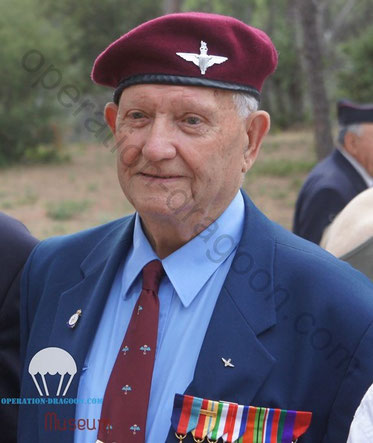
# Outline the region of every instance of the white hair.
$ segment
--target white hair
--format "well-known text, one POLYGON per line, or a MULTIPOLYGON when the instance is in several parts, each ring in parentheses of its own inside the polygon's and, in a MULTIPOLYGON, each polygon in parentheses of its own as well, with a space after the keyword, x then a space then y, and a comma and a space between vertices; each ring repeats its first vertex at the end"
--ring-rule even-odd
POLYGON ((348 125, 346 128, 346 132, 351 132, 359 136, 360 136, 362 131, 362 127, 361 124, 355 123, 357 124, 348 125))
POLYGON ((355 134, 359 136, 361 136, 362 131, 362 127, 360 123, 354 123, 356 124, 346 125, 341 125, 340 127, 338 139, 339 142, 343 147, 344 143, 344 139, 347 132, 350 132, 355 134))
POLYGON ((253 112, 258 110, 259 103, 257 99, 247 93, 239 92, 234 92, 232 96, 234 104, 235 104, 238 114, 241 118, 246 118, 253 112))

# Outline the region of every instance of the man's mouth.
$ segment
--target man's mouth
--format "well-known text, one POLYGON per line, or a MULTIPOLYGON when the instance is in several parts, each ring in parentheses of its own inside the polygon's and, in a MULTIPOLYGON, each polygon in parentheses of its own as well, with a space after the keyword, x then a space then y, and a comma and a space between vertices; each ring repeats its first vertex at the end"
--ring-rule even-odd
POLYGON ((179 175, 161 174, 149 174, 140 172, 138 175, 150 180, 165 180, 178 179, 182 177, 179 175))

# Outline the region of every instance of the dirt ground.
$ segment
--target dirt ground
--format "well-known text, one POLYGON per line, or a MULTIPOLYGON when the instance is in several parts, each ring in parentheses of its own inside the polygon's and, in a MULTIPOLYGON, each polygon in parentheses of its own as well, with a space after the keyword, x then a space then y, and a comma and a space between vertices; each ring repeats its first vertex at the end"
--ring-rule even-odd
MULTIPOLYGON (((71 233, 98 225, 132 212, 132 208, 123 195, 117 181, 115 162, 115 155, 102 145, 80 145, 66 147, 71 157, 71 162, 62 164, 24 165, 0 170, 0 210, 21 220, 35 236, 41 239, 52 236, 71 233)), ((244 187, 258 207, 270 218, 291 230, 295 200, 299 189, 308 171, 316 161, 313 149, 312 133, 306 129, 269 135, 263 144, 261 153, 255 165, 247 175, 244 187)))

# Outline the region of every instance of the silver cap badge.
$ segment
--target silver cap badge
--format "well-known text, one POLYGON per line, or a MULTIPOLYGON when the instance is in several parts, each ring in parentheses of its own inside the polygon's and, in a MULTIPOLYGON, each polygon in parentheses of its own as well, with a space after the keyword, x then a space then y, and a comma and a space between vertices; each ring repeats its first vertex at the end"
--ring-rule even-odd
POLYGON ((219 64, 223 63, 229 59, 227 57, 212 55, 207 54, 208 50, 206 42, 201 41, 200 54, 191 53, 177 52, 176 54, 186 60, 192 62, 199 67, 202 75, 204 75, 207 69, 215 64, 219 64))

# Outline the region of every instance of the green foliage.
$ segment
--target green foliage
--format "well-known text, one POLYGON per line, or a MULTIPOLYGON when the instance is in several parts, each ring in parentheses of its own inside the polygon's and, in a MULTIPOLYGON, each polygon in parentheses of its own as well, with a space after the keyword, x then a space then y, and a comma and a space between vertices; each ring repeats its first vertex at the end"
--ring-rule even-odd
POLYGON ((51 202, 47 204, 47 216, 52 219, 57 220, 66 220, 70 219, 79 214, 85 210, 90 206, 91 202, 87 200, 78 201, 68 200, 63 200, 58 202, 51 202))
MULTIPOLYGON (((83 122, 72 115, 74 110, 62 105, 57 95, 65 84, 73 85, 81 96, 92 90, 98 95, 102 90, 92 83, 89 75, 95 58, 108 44, 133 27, 146 20, 161 14, 160 4, 149 0, 138 3, 132 1, 108 0, 89 0, 56 2, 51 0, 2 0, 0 7, 0 40, 2 44, 0 56, 0 167, 5 166, 25 158, 29 161, 58 161, 65 156, 58 151, 61 146, 60 132, 69 117, 71 124, 83 126, 83 122), (48 69, 53 70, 47 77, 48 69)), ((90 134, 83 129, 85 137, 90 134)))
POLYGON ((269 160, 264 162, 258 162, 253 169, 251 174, 257 174, 262 175, 284 177, 293 175, 295 173, 306 173, 310 171, 315 165, 315 161, 306 161, 302 160, 298 161, 294 161, 285 159, 277 159, 273 160, 269 160))
POLYGON ((339 79, 340 95, 361 102, 373 102, 373 25, 368 30, 357 38, 351 40, 342 47, 346 56, 346 65, 343 70, 339 73, 339 79))
POLYGON ((71 157, 69 153, 57 149, 52 145, 38 145, 33 148, 26 148, 24 152, 24 159, 26 163, 51 164, 49 163, 57 164, 64 163, 68 163, 71 161, 71 157))
POLYGON ((151 0, 144 0, 137 2, 130 0, 66 0, 59 2, 52 0, 41 0, 45 16, 52 20, 63 35, 63 39, 67 43, 69 59, 73 67, 72 76, 75 84, 79 84, 79 88, 84 92, 91 92, 98 93, 99 88, 90 81, 90 73, 95 59, 109 44, 134 27, 145 21, 162 15, 161 2, 155 2, 151 0))
POLYGON ((54 143, 53 121, 58 114, 58 108, 55 96, 52 96, 40 86, 35 83, 38 77, 48 66, 52 62, 62 66, 64 62, 64 46, 56 29, 46 20, 37 15, 38 0, 2 0, 0 15, 0 40, 2 44, 0 55, 0 115, 0 166, 6 165, 22 158, 26 149, 33 150, 40 142, 54 143), (36 64, 40 64, 40 70, 35 71, 36 64))

